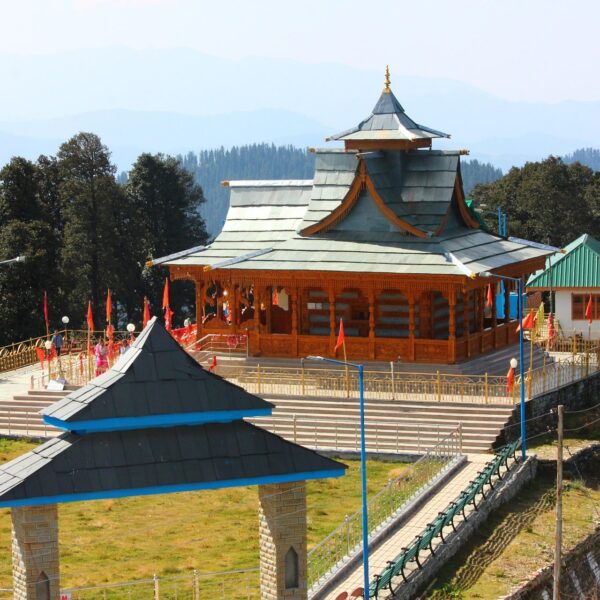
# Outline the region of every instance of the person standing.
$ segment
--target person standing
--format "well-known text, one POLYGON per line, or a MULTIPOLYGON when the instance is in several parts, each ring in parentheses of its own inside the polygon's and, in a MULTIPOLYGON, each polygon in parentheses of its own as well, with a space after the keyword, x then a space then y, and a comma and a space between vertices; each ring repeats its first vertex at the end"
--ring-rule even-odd
POLYGON ((96 376, 103 374, 108 368, 108 349, 103 338, 100 338, 95 348, 96 376))
POLYGON ((56 353, 57 357, 61 357, 61 352, 63 345, 63 338, 61 334, 59 333, 58 329, 55 329, 51 340, 53 346, 54 346, 56 353))

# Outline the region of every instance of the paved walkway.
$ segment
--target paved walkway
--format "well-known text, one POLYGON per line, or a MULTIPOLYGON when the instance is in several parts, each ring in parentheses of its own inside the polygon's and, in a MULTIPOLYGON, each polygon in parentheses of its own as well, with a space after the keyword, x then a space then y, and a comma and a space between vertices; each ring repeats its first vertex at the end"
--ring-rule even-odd
MULTIPOLYGON (((490 459, 490 454, 469 454, 467 463, 462 466, 446 484, 437 491, 418 511, 393 534, 376 547, 369 555, 369 563, 370 579, 385 568, 388 560, 393 560, 429 523, 455 499, 490 459)), ((350 593, 355 589, 363 586, 363 568, 361 562, 356 569, 350 573, 343 583, 334 588, 331 592, 324 596, 325 600, 333 600, 343 591, 350 593)), ((393 597, 389 593, 380 593, 379 598, 384 599, 393 597)), ((417 564, 412 562, 405 571, 407 575, 417 564)), ((467 515, 474 509, 471 505, 466 510, 467 515)), ((439 538, 434 543, 434 547, 441 542, 439 538)))
POLYGON ((0 373, 0 400, 8 399, 12 399, 14 395, 22 394, 26 394, 29 389, 32 374, 36 379, 41 376, 42 372, 39 364, 34 364, 10 371, 0 373))

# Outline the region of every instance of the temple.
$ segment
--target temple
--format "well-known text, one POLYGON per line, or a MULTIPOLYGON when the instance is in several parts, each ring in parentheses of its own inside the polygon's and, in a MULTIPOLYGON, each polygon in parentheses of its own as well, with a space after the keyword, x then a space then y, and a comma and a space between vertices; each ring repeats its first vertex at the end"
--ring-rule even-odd
MULTIPOLYGON (((332 357, 340 318, 344 321, 348 358, 366 360, 393 360, 452 363, 513 343, 517 335, 507 316, 500 322, 496 315, 497 280, 478 276, 485 271, 524 279, 543 266, 547 251, 509 240, 486 231, 465 202, 460 166, 461 151, 432 150, 432 141, 449 135, 413 121, 393 94, 386 69, 385 86, 370 116, 349 130, 326 139, 343 142, 344 148, 314 150, 316 166, 313 180, 229 181, 230 206, 223 229, 211 244, 152 261, 169 266, 172 279, 186 279, 195 281, 198 337, 210 332, 248 333, 250 353, 259 356, 302 357, 313 353, 332 357)), ((511 289, 504 287, 507 301, 511 289)))

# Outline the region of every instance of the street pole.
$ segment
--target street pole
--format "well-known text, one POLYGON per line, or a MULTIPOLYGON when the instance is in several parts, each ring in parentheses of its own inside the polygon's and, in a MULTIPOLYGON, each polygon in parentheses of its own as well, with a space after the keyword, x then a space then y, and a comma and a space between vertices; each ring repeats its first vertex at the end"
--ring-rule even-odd
POLYGON ((519 360, 520 382, 520 417, 521 447, 522 459, 526 460, 526 435, 525 412, 525 382, 524 359, 524 346, 523 315, 523 289, 522 278, 519 277, 517 281, 518 283, 518 308, 519 330, 519 360))
POLYGON ((361 437, 361 473, 362 495, 362 526, 363 548, 363 565, 364 587, 364 598, 369 598, 369 565, 368 542, 368 523, 367 500, 367 485, 366 462, 365 416, 364 397, 364 369, 363 365, 357 365, 359 378, 360 425, 361 437))
POLYGON ((556 519, 555 542, 554 572, 553 583, 553 600, 560 600, 560 594, 561 557, 562 541, 562 500, 563 478, 563 435, 564 405, 558 405, 558 433, 557 456, 557 471, 556 494, 556 519))

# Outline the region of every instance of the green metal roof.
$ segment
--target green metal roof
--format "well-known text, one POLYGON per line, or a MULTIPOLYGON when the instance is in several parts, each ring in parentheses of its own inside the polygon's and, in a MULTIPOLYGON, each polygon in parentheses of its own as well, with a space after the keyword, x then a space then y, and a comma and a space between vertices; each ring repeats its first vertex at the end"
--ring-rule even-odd
POLYGON ((527 284, 528 289, 584 288, 600 287, 600 242, 589 235, 585 234, 566 246, 563 253, 558 253, 549 258, 547 268, 532 275, 527 284))

